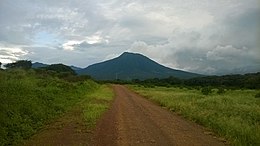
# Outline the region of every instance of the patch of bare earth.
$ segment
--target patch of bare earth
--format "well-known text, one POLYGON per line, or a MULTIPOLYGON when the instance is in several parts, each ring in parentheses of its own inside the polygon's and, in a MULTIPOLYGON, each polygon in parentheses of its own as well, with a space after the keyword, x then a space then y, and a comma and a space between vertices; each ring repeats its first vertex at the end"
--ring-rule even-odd
POLYGON ((29 140, 24 143, 25 146, 73 146, 88 145, 90 140, 90 136, 91 134, 87 128, 86 123, 83 118, 83 114, 82 109, 80 106, 74 108, 70 111, 66 113, 62 117, 51 123, 45 127, 35 135, 29 139, 29 140))
POLYGON ((100 120, 97 125, 91 145, 100 146, 121 146, 130 145, 137 146, 135 145, 148 146, 152 145, 165 146, 175 146, 173 145, 188 146, 192 145, 195 146, 218 146, 225 145, 225 143, 216 137, 210 132, 208 132, 202 127, 192 122, 188 121, 177 115, 158 106, 121 85, 114 85, 113 87, 116 97, 114 102, 111 107, 104 115, 100 120))

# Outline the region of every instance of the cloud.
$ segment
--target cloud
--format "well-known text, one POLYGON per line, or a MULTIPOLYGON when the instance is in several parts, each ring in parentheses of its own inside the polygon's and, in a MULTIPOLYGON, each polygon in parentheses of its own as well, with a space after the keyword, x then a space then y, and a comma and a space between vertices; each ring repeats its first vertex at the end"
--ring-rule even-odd
POLYGON ((231 45, 227 45, 229 46, 218 46, 207 52, 207 58, 208 60, 217 61, 223 61, 221 60, 231 61, 238 62, 233 60, 234 58, 238 59, 242 58, 248 54, 248 49, 244 47, 245 48, 239 49, 235 48, 231 45))
POLYGON ((111 37, 107 36, 103 36, 101 31, 99 31, 94 34, 90 36, 87 36, 85 40, 86 43, 91 44, 98 44, 105 43, 109 43, 109 38, 111 37))
POLYGON ((175 68, 205 74, 220 74, 237 72, 237 68, 252 68, 255 70, 260 70, 259 66, 260 62, 259 40, 260 36, 260 6, 258 0, 231 0, 227 1, 209 0, 167 0, 157 1, 153 0, 149 1, 143 0, 120 1, 116 0, 108 1, 104 0, 88 1, 83 0, 69 1, 37 0, 33 1, 29 0, 20 1, 6 0, 1 0, 0 5, 0 45, 3 48, 9 48, 8 51, 0 51, 0 59, 4 62, 25 58, 46 63, 63 62, 67 64, 72 64, 84 67, 111 57, 120 55, 123 51, 129 51, 142 53, 164 65, 175 68), (10 50, 15 50, 19 49, 28 53, 17 54, 12 57, 10 50), (9 58, 5 55, 9 51, 9 58))
POLYGON ((62 45, 62 46, 64 50, 68 50, 73 51, 74 50, 74 46, 76 46, 82 43, 81 41, 80 41, 71 40, 63 44, 62 45))
POLYGON ((86 36, 83 40, 70 40, 64 43, 63 43, 61 47, 65 50, 73 51, 74 50, 79 50, 84 51, 85 49, 89 49, 91 47, 96 47, 100 46, 101 47, 107 45, 105 44, 109 44, 109 36, 102 36, 102 33, 100 32, 96 32, 96 33, 90 36, 86 36))
MULTIPOLYGON (((133 43, 129 51, 142 53, 145 54, 159 62, 167 66, 179 69, 205 74, 214 74, 237 73, 237 69, 244 70, 246 68, 254 66, 254 68, 247 71, 256 71, 260 69, 259 50, 253 48, 249 48, 245 46, 251 46, 245 44, 241 47, 236 47, 232 45, 220 45, 222 44, 220 40, 215 41, 211 42, 211 35, 197 32, 193 31, 189 32, 185 32, 177 30, 173 32, 173 33, 169 39, 164 43, 157 45, 152 44, 150 45, 143 41, 138 41, 133 43)), ((244 74, 246 71, 243 71, 244 74)))
POLYGON ((20 59, 22 57, 28 54, 29 52, 20 48, 8 48, 0 47, 0 62, 3 63, 10 63, 20 59))
POLYGON ((233 73, 231 72, 240 68, 249 67, 253 65, 255 65, 255 67, 258 67, 254 70, 260 69, 260 64, 258 55, 253 53, 251 50, 245 47, 241 48, 235 48, 235 47, 231 45, 226 45, 228 46, 218 46, 207 52, 207 61, 211 62, 212 66, 220 72, 224 73, 222 72, 225 70, 226 72, 233 73))

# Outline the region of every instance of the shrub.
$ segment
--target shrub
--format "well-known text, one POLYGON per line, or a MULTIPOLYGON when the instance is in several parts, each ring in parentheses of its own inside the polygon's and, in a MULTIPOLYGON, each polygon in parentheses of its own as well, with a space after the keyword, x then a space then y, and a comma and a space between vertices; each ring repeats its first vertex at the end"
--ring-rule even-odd
POLYGON ((255 98, 260 98, 260 92, 258 92, 255 96, 255 98))
POLYGON ((58 116, 67 110, 82 99, 85 98, 86 94, 89 94, 93 92, 100 86, 93 81, 89 80, 78 82, 69 82, 65 80, 55 77, 53 77, 46 72, 46 77, 42 71, 38 75, 38 71, 17 69, 9 69, 11 70, 0 71, 0 128, 0 145, 17 145, 21 140, 29 137, 37 131, 44 124, 50 120, 58 116))
POLYGON ((212 89, 209 87, 203 87, 201 91, 203 95, 208 95, 212 93, 212 89))
POLYGON ((67 76, 70 74, 72 75, 76 75, 76 72, 72 69, 71 68, 71 67, 61 64, 53 64, 46 67, 41 68, 43 69, 53 71, 54 71, 61 74, 62 77, 67 76))
POLYGON ((218 89, 217 94, 224 94, 225 93, 225 89, 221 87, 219 88, 218 89))

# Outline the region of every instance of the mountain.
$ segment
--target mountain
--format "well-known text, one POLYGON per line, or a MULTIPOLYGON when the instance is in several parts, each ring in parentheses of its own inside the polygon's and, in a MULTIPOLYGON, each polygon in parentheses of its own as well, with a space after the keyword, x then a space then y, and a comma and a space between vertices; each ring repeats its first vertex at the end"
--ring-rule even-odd
POLYGON ((101 80, 113 80, 118 79, 125 80, 138 79, 142 80, 150 78, 166 78, 170 76, 174 76, 175 77, 184 79, 203 76, 198 74, 197 74, 169 68, 159 64, 145 56, 140 54, 125 52, 118 57, 110 60, 95 64, 91 65, 84 69, 77 71, 78 74, 84 74, 92 76, 94 79, 101 80))
POLYGON ((72 66, 69 67, 75 71, 78 71, 83 69, 84 68, 77 67, 72 65, 72 66))
POLYGON ((40 63, 38 62, 34 62, 36 63, 32 63, 32 68, 36 68, 47 67, 49 65, 47 64, 40 63))

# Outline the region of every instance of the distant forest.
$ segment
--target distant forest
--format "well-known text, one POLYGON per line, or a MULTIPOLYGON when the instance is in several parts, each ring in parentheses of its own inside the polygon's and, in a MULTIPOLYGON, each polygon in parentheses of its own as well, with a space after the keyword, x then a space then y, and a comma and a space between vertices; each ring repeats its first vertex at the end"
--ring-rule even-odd
POLYGON ((167 87, 174 86, 179 86, 200 87, 211 87, 220 88, 218 87, 233 89, 260 89, 260 72, 256 73, 251 73, 243 75, 236 74, 236 75, 213 76, 209 76, 193 78, 189 79, 180 79, 172 76, 167 78, 162 79, 156 78, 144 80, 143 81, 141 80, 135 79, 131 81, 127 81, 117 80, 112 82, 115 83, 127 83, 138 84, 149 87, 156 86, 163 86, 167 87))

